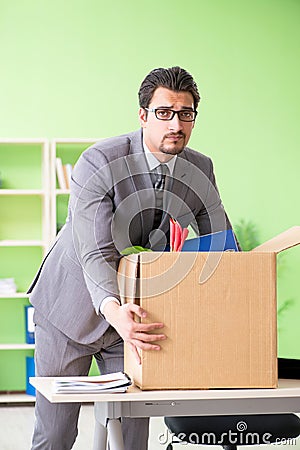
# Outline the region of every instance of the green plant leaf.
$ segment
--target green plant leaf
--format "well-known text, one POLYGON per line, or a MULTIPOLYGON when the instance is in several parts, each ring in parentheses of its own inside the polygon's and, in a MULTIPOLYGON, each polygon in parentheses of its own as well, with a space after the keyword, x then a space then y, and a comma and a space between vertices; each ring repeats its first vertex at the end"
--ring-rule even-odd
POLYGON ((294 299, 288 299, 286 300, 285 300, 279 305, 277 309, 277 313, 279 317, 283 315, 294 303, 294 299))
POLYGON ((135 254, 143 252, 150 252, 153 250, 139 246, 131 246, 133 247, 128 247, 121 251, 121 255, 126 256, 133 254, 135 254))

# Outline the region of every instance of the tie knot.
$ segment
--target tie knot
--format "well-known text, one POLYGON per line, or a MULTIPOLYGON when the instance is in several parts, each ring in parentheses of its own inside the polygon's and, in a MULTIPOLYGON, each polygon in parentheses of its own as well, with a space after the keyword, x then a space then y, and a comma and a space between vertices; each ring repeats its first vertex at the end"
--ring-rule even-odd
POLYGON ((161 165, 157 166, 157 170, 158 174, 160 174, 164 176, 166 176, 168 172, 168 166, 165 164, 159 164, 161 165))
POLYGON ((165 164, 159 164, 161 165, 157 166, 155 170, 156 174, 156 178, 155 183, 154 185, 155 189, 160 191, 164 189, 165 185, 165 179, 167 174, 169 170, 167 165, 165 164))

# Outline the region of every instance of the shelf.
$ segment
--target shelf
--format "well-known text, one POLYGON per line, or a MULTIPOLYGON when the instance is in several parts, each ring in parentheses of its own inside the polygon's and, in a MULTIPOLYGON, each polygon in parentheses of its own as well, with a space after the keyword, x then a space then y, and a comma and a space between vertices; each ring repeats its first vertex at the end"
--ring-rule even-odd
POLYGON ((0 247, 19 247, 23 246, 32 247, 34 246, 43 247, 45 246, 45 243, 43 241, 37 240, 0 240, 0 247))
POLYGON ((97 142, 103 140, 99 137, 97 138, 56 138, 52 140, 52 145, 65 144, 89 144, 93 144, 97 142))
POLYGON ((56 195, 69 195, 70 193, 70 189, 56 189, 56 195))
POLYGON ((0 350, 34 350, 35 346, 35 344, 19 344, 15 343, 17 344, 0 344, 0 350))
POLYGON ((19 195, 17 196, 22 195, 26 196, 35 195, 41 196, 45 194, 45 193, 43 190, 39 189, 0 189, 0 196, 19 195))
POLYGON ((35 402, 35 396, 27 395, 26 393, 22 392, 11 392, 7 393, 0 393, 0 404, 22 403, 31 403, 35 402))
POLYGON ((8 298, 28 298, 29 296, 29 294, 20 292, 16 292, 18 293, 8 294, 0 294, 0 299, 3 298, 7 299, 8 298))
POLYGON ((0 404, 35 403, 35 397, 26 394, 24 378, 26 373, 27 357, 33 357, 35 345, 26 343, 25 330, 26 308, 29 304, 29 295, 25 292, 30 285, 45 255, 51 244, 50 235, 51 218, 52 214, 51 199, 52 191, 50 163, 50 143, 48 139, 0 138, 0 167, 1 173, 0 206, 1 227, 0 240, 0 278, 13 278, 17 286, 17 292, 1 290, 0 295, 0 324, 2 335, 0 342, 1 365, 5 368, 1 371, 0 384, 0 404))
POLYGON ((3 144, 27 144, 45 144, 46 140, 43 138, 1 138, 0 145, 3 144))

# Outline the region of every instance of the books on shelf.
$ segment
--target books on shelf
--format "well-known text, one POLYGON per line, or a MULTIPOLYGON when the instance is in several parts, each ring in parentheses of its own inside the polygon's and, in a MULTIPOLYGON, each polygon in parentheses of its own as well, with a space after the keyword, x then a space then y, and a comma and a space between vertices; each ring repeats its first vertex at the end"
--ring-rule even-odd
POLYGON ((66 184, 64 176, 63 167, 61 158, 56 157, 56 170, 57 178, 60 189, 66 189, 66 184))
POLYGON ((66 177, 67 188, 70 189, 71 176, 72 174, 73 166, 70 164, 68 163, 64 165, 65 179, 66 177))
POLYGON ((56 160, 56 173, 59 186, 60 189, 69 189, 70 187, 70 183, 73 166, 71 164, 67 163, 68 164, 63 164, 61 158, 57 157, 56 160))
POLYGON ((35 327, 33 318, 34 312, 34 307, 30 305, 26 305, 25 308, 25 323, 26 343, 29 344, 34 344, 35 342, 35 334, 34 336, 35 327))
POLYGON ((109 392, 113 393, 122 392, 126 392, 127 388, 132 384, 130 378, 124 372, 117 372, 104 375, 92 376, 68 377, 60 377, 53 380, 52 389, 53 393, 105 393, 109 392))
POLYGON ((17 291, 17 287, 14 278, 4 278, 0 279, 0 295, 11 295, 16 293, 17 291))

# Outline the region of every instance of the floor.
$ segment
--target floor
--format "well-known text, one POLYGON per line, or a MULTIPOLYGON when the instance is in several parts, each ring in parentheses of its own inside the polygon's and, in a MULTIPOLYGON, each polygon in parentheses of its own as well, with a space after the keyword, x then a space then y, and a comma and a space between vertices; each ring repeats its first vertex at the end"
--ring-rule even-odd
MULTIPOLYGON (((34 408, 31 406, 0 406, 0 422, 1 426, 0 441, 0 450, 29 450, 34 419, 34 408)), ((79 435, 75 444, 72 450, 92 450, 93 440, 94 422, 93 405, 83 405, 79 421, 79 435)), ((166 450, 166 440, 170 441, 170 436, 166 434, 166 430, 162 418, 152 418, 150 424, 149 450, 166 450)), ((181 445, 177 444, 173 449, 180 450, 179 448, 195 450, 199 449, 212 450, 220 449, 220 447, 189 445, 181 445)), ((295 441, 283 443, 284 450, 300 450, 300 439, 295 441)), ((275 450, 273 446, 264 446, 262 450, 275 450)), ((252 450, 256 447, 243 447, 244 450, 252 450)), ((280 446, 276 445, 277 449, 280 446)))
MULTIPOLYGON (((0 426, 1 430, 0 437, 0 450, 30 450, 31 438, 34 420, 34 408, 30 406, 2 406, 0 409, 0 426)), ((72 450, 92 450, 93 443, 94 423, 93 405, 83 405, 80 416, 79 423, 79 435, 72 450)), ((159 418, 151 419, 149 446, 149 450, 165 450, 166 445, 160 444, 159 435, 162 442, 165 440, 165 429, 163 420, 159 418)))

